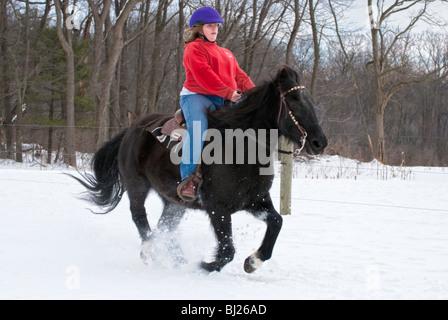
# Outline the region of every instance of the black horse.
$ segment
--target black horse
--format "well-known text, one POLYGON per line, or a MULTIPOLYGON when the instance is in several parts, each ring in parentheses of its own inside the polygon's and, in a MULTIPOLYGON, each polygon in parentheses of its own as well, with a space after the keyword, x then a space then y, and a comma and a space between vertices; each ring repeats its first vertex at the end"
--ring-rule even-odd
MULTIPOLYGON (((133 221, 136 225, 142 240, 142 258, 146 258, 154 235, 149 225, 144 204, 150 190, 155 190, 160 196, 164 204, 163 212, 158 223, 158 229, 170 232, 174 231, 180 222, 187 208, 200 209, 207 212, 216 235, 218 246, 214 262, 202 262, 201 267, 208 271, 219 271, 233 259, 235 251, 232 238, 231 215, 238 211, 247 211, 268 224, 266 234, 259 249, 247 258, 244 264, 245 272, 252 273, 271 257, 275 243, 282 226, 282 218, 274 208, 270 195, 270 190, 274 178, 273 174, 260 174, 260 169, 269 166, 264 162, 230 164, 202 163, 202 174, 204 178, 200 199, 192 203, 182 203, 177 194, 177 187, 181 180, 179 166, 171 162, 170 153, 152 134, 145 130, 146 125, 161 115, 150 115, 136 122, 125 131, 116 136, 96 152, 92 161, 93 175, 83 174, 83 180, 77 178, 89 191, 91 201, 109 212, 116 207, 125 191, 128 192, 133 221)), ((317 120, 312 97, 300 83, 298 74, 290 67, 282 67, 274 79, 266 82, 248 92, 240 103, 232 107, 223 107, 217 112, 208 114, 209 126, 223 132, 227 129, 254 129, 256 133, 263 129, 267 132, 277 132, 300 146, 305 143, 305 150, 312 155, 321 154, 327 145, 327 140, 317 120)), ((276 150, 277 145, 267 143, 267 153, 276 150)), ((244 156, 249 157, 247 149, 244 156)))

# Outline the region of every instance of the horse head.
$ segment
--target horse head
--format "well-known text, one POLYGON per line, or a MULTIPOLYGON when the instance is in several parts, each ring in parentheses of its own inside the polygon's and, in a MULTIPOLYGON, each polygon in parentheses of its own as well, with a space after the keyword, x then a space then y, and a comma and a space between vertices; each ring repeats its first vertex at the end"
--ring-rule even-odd
POLYGON ((296 143, 303 148, 305 144, 305 149, 308 154, 313 155, 322 154, 328 143, 327 139, 318 121, 315 111, 315 104, 312 97, 305 87, 300 84, 299 76, 296 71, 288 67, 282 67, 273 82, 277 90, 280 97, 278 110, 277 125, 281 135, 285 136, 292 141, 296 143))

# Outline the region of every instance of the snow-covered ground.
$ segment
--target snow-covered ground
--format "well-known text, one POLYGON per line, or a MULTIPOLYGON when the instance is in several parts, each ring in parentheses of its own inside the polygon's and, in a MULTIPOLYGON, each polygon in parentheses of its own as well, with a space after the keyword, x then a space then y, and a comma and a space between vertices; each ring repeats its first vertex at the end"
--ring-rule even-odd
MULTIPOLYGON (((107 215, 94 215, 88 210, 89 205, 77 198, 83 190, 79 183, 62 174, 68 169, 17 164, 3 161, 0 165, 0 299, 369 299, 448 299, 448 168, 401 168, 383 167, 373 162, 366 164, 336 157, 325 157, 313 162, 303 162, 296 169, 293 181, 292 215, 284 218, 283 228, 274 251, 273 258, 254 274, 246 274, 243 269, 243 260, 259 246, 265 231, 265 225, 244 212, 235 213, 233 220, 234 235, 237 252, 235 259, 219 273, 206 274, 197 267, 200 261, 210 259, 215 247, 215 240, 206 215, 199 211, 188 211, 176 235, 183 247, 188 263, 180 268, 174 268, 161 236, 154 249, 154 258, 149 265, 143 264, 139 256, 140 242, 128 208, 129 202, 125 197, 116 210, 107 215)), ((154 193, 146 200, 150 224, 154 227, 161 212, 161 202, 154 193)), ((277 178, 271 193, 278 206, 280 187, 277 178)))

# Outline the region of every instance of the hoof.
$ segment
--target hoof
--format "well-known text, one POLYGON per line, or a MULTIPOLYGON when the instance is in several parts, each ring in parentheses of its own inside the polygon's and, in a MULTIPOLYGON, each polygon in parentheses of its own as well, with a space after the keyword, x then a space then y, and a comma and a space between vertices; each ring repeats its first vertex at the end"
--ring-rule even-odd
POLYGON ((140 257, 142 260, 144 264, 148 264, 148 260, 149 258, 142 250, 140 253, 140 257))
POLYGON ((202 262, 200 265, 200 267, 204 270, 208 272, 220 271, 222 269, 216 264, 218 263, 213 262, 209 263, 205 262, 202 262))
POLYGON ((245 272, 249 273, 253 273, 263 265, 263 261, 257 257, 258 253, 256 252, 250 256, 245 260, 244 267, 245 272))
POLYGON ((183 256, 173 256, 172 259, 174 264, 174 268, 178 269, 187 264, 188 264, 188 260, 183 256))
POLYGON ((154 250, 153 245, 153 241, 147 241, 142 243, 141 248, 140 257, 145 264, 148 264, 150 259, 153 254, 154 250))

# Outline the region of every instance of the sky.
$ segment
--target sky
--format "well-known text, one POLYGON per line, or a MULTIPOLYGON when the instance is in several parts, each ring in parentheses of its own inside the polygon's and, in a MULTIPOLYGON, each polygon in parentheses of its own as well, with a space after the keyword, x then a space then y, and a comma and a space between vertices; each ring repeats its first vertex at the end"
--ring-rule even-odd
MULTIPOLYGON (((370 27, 368 12, 367 0, 355 0, 352 8, 346 12, 344 19, 350 21, 363 30, 368 31, 370 27)), ((445 25, 448 25, 448 2, 442 2, 442 0, 438 0, 435 2, 430 4, 429 9, 432 18, 445 22, 445 25)), ((394 16, 393 23, 401 24, 410 21, 409 14, 418 12, 418 10, 423 6, 419 5, 417 6, 411 11, 405 12, 402 14, 398 14, 394 16)), ((447 32, 447 26, 445 29, 438 27, 431 27, 426 23, 420 21, 416 27, 418 31, 422 31, 432 28, 430 29, 447 32)), ((385 9, 396 1, 394 0, 385 0, 385 9)))
MULTIPOLYGON (((370 29, 367 0, 354 0, 354 3, 350 9, 346 10, 343 21, 350 25, 350 29, 353 30, 353 27, 359 27, 361 32, 363 31, 368 32, 370 29)), ((440 21, 444 21, 445 29, 442 28, 432 27, 422 21, 416 27, 418 31, 423 31, 430 28, 434 30, 448 32, 448 0, 435 0, 435 2, 430 4, 429 11, 433 17, 440 21)), ((418 12, 422 5, 417 5, 412 11, 408 10, 401 14, 394 15, 392 23, 406 23, 410 21, 409 14, 418 12)), ((79 6, 77 6, 72 20, 75 25, 79 25, 85 16, 79 6)), ((384 0, 386 9, 397 0, 384 0)), ((378 1, 374 0, 375 4, 378 1)))

